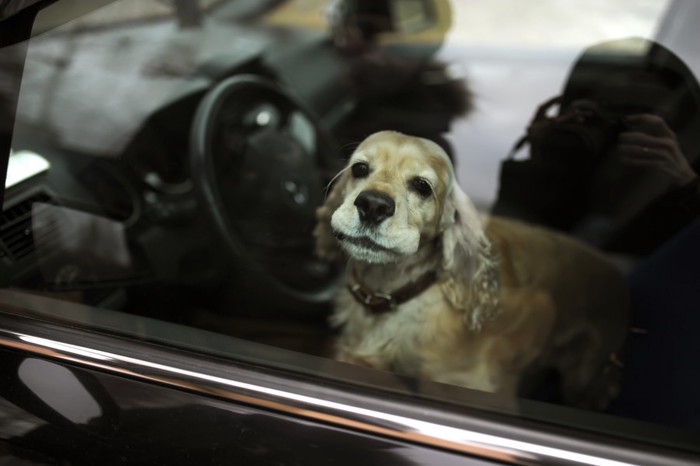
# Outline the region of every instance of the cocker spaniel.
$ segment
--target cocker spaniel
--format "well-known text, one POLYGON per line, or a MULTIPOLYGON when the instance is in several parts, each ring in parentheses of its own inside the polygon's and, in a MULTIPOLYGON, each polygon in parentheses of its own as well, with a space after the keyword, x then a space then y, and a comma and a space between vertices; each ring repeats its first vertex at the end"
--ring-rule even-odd
POLYGON ((528 396, 536 387, 556 382, 557 401, 578 406, 601 406, 611 395, 614 383, 602 374, 610 372, 608 363, 623 342, 627 329, 627 288, 621 274, 596 251, 564 235, 502 218, 480 216, 468 196, 458 187, 451 162, 445 152, 432 141, 385 130, 363 140, 338 176, 324 204, 317 211, 316 241, 318 255, 330 259, 348 256, 346 286, 340 291, 330 323, 342 328, 335 350, 338 360, 421 378, 504 394, 528 396))

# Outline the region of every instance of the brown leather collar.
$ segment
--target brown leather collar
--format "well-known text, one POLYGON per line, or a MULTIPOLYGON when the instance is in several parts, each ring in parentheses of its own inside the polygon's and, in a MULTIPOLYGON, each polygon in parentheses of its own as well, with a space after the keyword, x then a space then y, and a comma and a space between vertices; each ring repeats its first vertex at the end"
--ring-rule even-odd
POLYGON ((393 310, 399 305, 419 295, 433 284, 437 280, 437 275, 435 271, 429 271, 411 282, 390 293, 375 292, 366 286, 355 276, 355 284, 348 284, 348 289, 357 301, 370 311, 376 314, 384 313, 393 310))

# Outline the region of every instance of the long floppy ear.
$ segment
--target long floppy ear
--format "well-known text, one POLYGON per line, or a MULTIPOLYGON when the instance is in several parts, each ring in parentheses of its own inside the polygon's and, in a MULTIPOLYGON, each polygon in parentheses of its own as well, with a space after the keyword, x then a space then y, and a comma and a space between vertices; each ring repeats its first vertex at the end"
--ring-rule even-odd
POLYGON ((329 260, 333 260, 341 257, 342 251, 333 233, 331 225, 331 218, 336 209, 342 204, 345 192, 345 186, 349 177, 349 171, 345 168, 329 183, 328 194, 324 202, 316 211, 316 218, 317 222, 313 232, 316 242, 316 254, 321 258, 329 260))
POLYGON ((452 191, 448 196, 443 212, 442 257, 442 291, 452 306, 465 312, 465 320, 472 330, 480 330, 483 323, 495 316, 499 308, 499 296, 500 292, 498 264, 491 251, 491 244, 485 234, 482 222, 474 205, 464 192, 454 182, 452 191))

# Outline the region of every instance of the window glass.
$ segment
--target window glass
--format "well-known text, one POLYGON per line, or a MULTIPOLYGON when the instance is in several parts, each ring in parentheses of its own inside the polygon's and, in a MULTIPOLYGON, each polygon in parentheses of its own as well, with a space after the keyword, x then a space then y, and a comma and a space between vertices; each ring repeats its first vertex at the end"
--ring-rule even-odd
POLYGON ((5 310, 195 350, 515 415, 573 424, 579 412, 587 421, 578 426, 615 432, 641 437, 638 428, 700 430, 699 379, 692 363, 699 349, 692 331, 697 327, 700 191, 700 97, 697 34, 689 19, 699 15, 695 1, 461 1, 433 0, 155 1, 117 0, 53 28, 47 27, 65 2, 58 2, 39 13, 22 72, 0 227, 0 264, 6 289, 0 291, 5 310))

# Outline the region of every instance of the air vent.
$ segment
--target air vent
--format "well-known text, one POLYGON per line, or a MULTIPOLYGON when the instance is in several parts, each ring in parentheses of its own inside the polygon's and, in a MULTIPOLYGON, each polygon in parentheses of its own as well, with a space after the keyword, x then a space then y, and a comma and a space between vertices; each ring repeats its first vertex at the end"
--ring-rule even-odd
POLYGON ((2 223, 0 226, 0 241, 6 253, 10 259, 17 261, 30 254, 34 249, 34 242, 32 234, 31 223, 32 205, 35 203, 53 203, 52 198, 47 194, 42 192, 34 195, 7 209, 2 212, 2 223))

